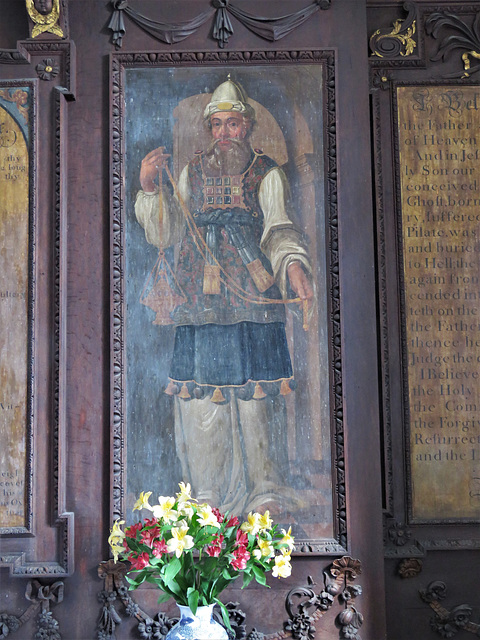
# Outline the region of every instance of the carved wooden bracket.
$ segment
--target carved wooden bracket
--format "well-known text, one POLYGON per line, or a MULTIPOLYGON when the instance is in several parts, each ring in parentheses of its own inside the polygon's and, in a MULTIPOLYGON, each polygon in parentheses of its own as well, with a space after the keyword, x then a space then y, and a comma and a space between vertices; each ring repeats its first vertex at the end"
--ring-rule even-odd
POLYGON ((61 640, 58 622, 54 617, 50 609, 50 604, 58 604, 63 601, 64 585, 63 581, 57 581, 51 584, 45 584, 35 579, 28 582, 26 589, 25 596, 31 603, 27 610, 19 617, 5 613, 0 613, 0 638, 6 638, 7 636, 16 632, 29 620, 38 612, 37 629, 36 638, 41 638, 45 640, 61 640))
MULTIPOLYGON (((361 573, 361 563, 347 555, 334 561, 324 573, 324 585, 319 594, 313 588, 315 584, 310 576, 307 580, 308 585, 291 589, 286 597, 285 606, 289 619, 284 622, 282 630, 267 636, 253 628, 247 636, 245 622, 246 616, 239 608, 239 603, 226 603, 233 632, 231 636, 232 640, 279 640, 283 638, 292 638, 296 640, 311 640, 315 634, 315 621, 319 619, 332 607, 336 597, 345 606, 334 622, 340 630, 339 639, 360 640, 358 632, 363 622, 363 617, 353 605, 354 599, 362 593, 362 586, 351 584, 361 573)), ((116 627, 123 621, 115 607, 115 603, 118 598, 124 606, 126 615, 137 619, 139 636, 145 640, 163 640, 170 629, 177 622, 179 618, 170 618, 161 611, 151 617, 138 606, 130 595, 125 579, 128 568, 126 563, 110 560, 100 563, 97 574, 104 582, 104 589, 99 593, 99 598, 103 605, 98 625, 98 640, 114 640, 116 627)), ((222 624, 221 611, 215 611, 216 619, 222 624)))
POLYGON ((417 558, 403 558, 399 563, 397 567, 397 572, 399 576, 403 579, 407 579, 416 577, 422 572, 423 564, 421 560, 417 558))
POLYGON ((414 37, 416 32, 417 12, 416 5, 412 2, 405 2, 403 7, 408 13, 406 20, 396 20, 393 25, 393 29, 389 28, 380 28, 371 35, 369 43, 372 55, 382 59, 391 59, 410 56, 414 53, 417 43, 414 37))
POLYGON ((437 39, 440 29, 445 28, 448 30, 456 32, 456 34, 448 34, 444 36, 440 43, 438 53, 432 57, 432 61, 445 60, 448 55, 457 48, 465 50, 461 57, 465 70, 461 73, 456 72, 452 74, 445 75, 444 78, 452 78, 465 79, 480 71, 480 63, 471 68, 471 63, 470 58, 480 60, 480 11, 476 13, 472 26, 470 26, 453 13, 445 11, 432 13, 426 21, 425 26, 427 33, 437 39))
POLYGON ((480 636, 480 624, 472 623, 470 619, 472 612, 472 607, 466 604, 458 605, 449 610, 443 607, 440 603, 446 596, 447 592, 445 583, 439 581, 435 581, 430 583, 426 589, 419 592, 422 600, 430 606, 436 615, 430 620, 430 624, 433 630, 437 632, 442 638, 452 638, 460 631, 467 631, 477 636, 480 636))
POLYGON ((213 17, 214 21, 212 35, 222 49, 228 44, 228 40, 234 33, 233 26, 230 19, 231 14, 245 27, 259 36, 270 41, 275 41, 281 39, 303 23, 320 9, 329 9, 332 0, 315 0, 308 6, 287 15, 271 18, 251 14, 241 9, 227 0, 211 0, 211 8, 207 9, 189 20, 173 23, 156 21, 146 17, 128 5, 128 0, 111 0, 112 14, 108 27, 112 32, 112 42, 119 49, 122 45, 122 39, 126 32, 124 15, 128 16, 130 20, 155 39, 168 44, 174 44, 187 38, 201 26, 213 17))

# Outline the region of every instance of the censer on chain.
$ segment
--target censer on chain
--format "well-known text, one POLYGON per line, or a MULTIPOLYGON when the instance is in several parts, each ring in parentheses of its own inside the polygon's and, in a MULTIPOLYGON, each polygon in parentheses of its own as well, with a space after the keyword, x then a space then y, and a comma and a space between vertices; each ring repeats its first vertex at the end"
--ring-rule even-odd
MULTIPOLYGON (((186 297, 177 281, 174 273, 166 257, 163 249, 160 249, 156 262, 146 281, 140 297, 140 302, 154 311, 156 315, 153 321, 153 325, 166 325, 173 324, 171 314, 176 307, 186 301, 186 297)), ((163 204, 162 177, 163 167, 160 165, 158 174, 159 190, 159 224, 161 229, 163 221, 163 204)))

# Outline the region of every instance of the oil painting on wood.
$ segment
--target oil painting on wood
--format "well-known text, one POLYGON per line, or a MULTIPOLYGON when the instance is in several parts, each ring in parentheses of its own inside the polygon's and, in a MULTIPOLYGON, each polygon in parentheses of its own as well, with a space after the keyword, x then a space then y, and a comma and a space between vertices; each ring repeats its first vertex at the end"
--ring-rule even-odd
POLYGON ((120 310, 121 348, 113 353, 113 368, 122 361, 118 396, 113 393, 122 416, 125 510, 127 519, 138 493, 149 490, 159 495, 173 495, 180 481, 190 482, 194 497, 237 515, 268 509, 277 522, 293 524, 294 535, 304 541, 333 540, 336 536, 332 433, 331 310, 328 273, 330 264, 328 225, 325 201, 325 70, 321 64, 181 67, 124 65, 119 125, 123 154, 113 162, 119 167, 121 204, 114 199, 114 248, 120 246, 121 306, 115 307, 115 265, 113 269, 113 306, 120 310))
POLYGON ((28 430, 28 399, 29 287, 30 278, 29 265, 29 105, 31 99, 30 87, 11 86, 5 83, 0 85, 0 229, 2 240, 2 250, 0 254, 0 377, 0 440, 2 444, 0 452, 0 529, 7 533, 26 527, 25 501, 28 430))

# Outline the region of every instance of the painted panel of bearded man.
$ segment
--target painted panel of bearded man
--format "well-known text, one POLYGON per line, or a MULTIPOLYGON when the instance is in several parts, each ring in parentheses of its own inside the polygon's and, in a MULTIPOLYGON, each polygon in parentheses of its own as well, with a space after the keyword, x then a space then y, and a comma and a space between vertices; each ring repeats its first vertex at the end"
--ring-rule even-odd
MULTIPOLYGON (((129 428, 132 442, 141 443, 137 428, 148 436, 149 450, 163 452, 163 473, 156 471, 160 478, 189 482, 196 498, 239 515, 265 507, 280 517, 308 511, 314 492, 331 490, 328 475, 328 438, 319 422, 324 419, 328 384, 321 379, 320 361, 326 357, 319 345, 319 327, 318 298, 325 294, 316 284, 324 250, 322 240, 308 241, 318 233, 312 184, 297 185, 299 207, 314 209, 304 221, 295 209, 286 170, 290 147, 303 147, 303 153, 294 152, 297 176, 306 162, 307 153, 314 154, 307 118, 319 118, 310 104, 304 114, 292 99, 289 134, 297 139, 289 143, 271 110, 249 97, 237 74, 222 72, 213 92, 189 92, 170 111, 173 118, 148 134, 154 144, 149 148, 137 133, 137 155, 146 150, 136 174, 138 188, 132 198, 137 239, 139 229, 155 256, 148 274, 137 290, 152 331, 169 332, 168 347, 157 360, 153 396, 149 384, 140 385, 130 401, 129 428), (155 430, 169 441, 155 447, 155 430), (164 140, 159 135, 170 123, 172 134, 164 140), (141 402, 147 388, 151 399, 141 402), (308 402, 300 406, 298 396, 308 402), (140 406, 149 405, 151 414, 140 406)), ((138 447, 128 448, 129 470, 133 479, 141 465, 138 447)), ((152 363, 152 345, 141 361, 152 363)), ((250 85, 255 88, 254 75, 245 74, 250 85)), ((284 91, 289 79, 284 77, 280 84, 284 91)), ((150 489, 145 483, 136 490, 150 489)))

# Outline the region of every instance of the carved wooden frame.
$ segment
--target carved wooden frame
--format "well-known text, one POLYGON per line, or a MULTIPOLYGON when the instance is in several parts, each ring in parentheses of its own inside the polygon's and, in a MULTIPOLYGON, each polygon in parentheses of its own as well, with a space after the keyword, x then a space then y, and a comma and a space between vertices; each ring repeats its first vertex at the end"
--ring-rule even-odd
POLYGON ((23 87, 30 89, 31 101, 27 126, 29 134, 29 179, 28 248, 28 325, 27 330, 28 336, 26 348, 27 352, 27 379, 26 420, 26 443, 25 486, 25 527, 0 527, 0 535, 20 535, 31 534, 33 530, 33 493, 32 489, 33 477, 35 414, 34 408, 35 402, 35 386, 34 382, 35 362, 35 319, 36 301, 35 270, 36 258, 37 194, 35 187, 35 169, 37 165, 37 146, 36 142, 37 114, 37 87, 34 81, 9 80, 0 82, 0 88, 5 89, 13 89, 23 87))
POLYGON ((4 81, 11 86, 31 86, 33 90, 32 113, 33 118, 30 161, 29 282, 29 322, 27 460, 26 527, 0 530, 0 566, 9 568, 11 575, 17 577, 67 576, 73 572, 73 514, 65 510, 66 428, 65 411, 66 335, 66 101, 72 98, 74 57, 71 42, 37 42, 18 42, 17 50, 0 50, 0 64, 14 65, 13 75, 33 79, 4 81), (39 81, 51 81, 61 71, 63 82, 40 98, 39 81), (37 113, 40 100, 44 101, 52 116, 40 124, 37 113), (41 540, 42 549, 49 549, 47 560, 37 548, 37 540, 41 540), (33 507, 45 503, 49 506, 44 511, 33 507), (44 156, 52 158, 50 163, 44 161, 44 156), (44 179, 40 181, 40 168, 44 179))
MULTIPOLYGON (((406 371, 405 309, 403 300, 402 257, 399 247, 401 243, 401 196, 400 192, 397 108, 397 87, 419 85, 458 85, 462 71, 444 75, 439 67, 440 53, 430 58, 426 56, 426 37, 431 34, 428 28, 432 7, 425 8, 420 12, 420 6, 408 1, 402 7, 409 11, 408 22, 417 21, 417 54, 405 59, 397 52, 390 57, 379 58, 375 53, 370 59, 371 73, 372 114, 377 242, 378 289, 379 301, 380 361, 382 369, 382 417, 384 468, 384 537, 386 558, 420 558, 429 550, 480 549, 478 526, 472 522, 450 522, 440 519, 424 523, 411 521, 411 490, 408 455, 409 447, 407 430, 409 422, 406 371), (400 460, 393 455, 393 451, 403 451, 404 457, 400 460), (434 65, 438 80, 431 81, 431 72, 434 65), (395 261, 386 260, 393 250, 397 257, 395 261), (384 130, 389 130, 389 143, 385 144, 384 130), (397 299, 387 292, 395 291, 395 286, 398 292, 397 299), (393 222, 389 216, 388 211, 393 211, 393 222)), ((455 12, 461 14, 474 14, 479 8, 472 4, 455 7, 455 12)), ((475 80, 463 78, 461 85, 474 85, 475 80)))
POLYGON ((335 56, 333 51, 325 50, 294 51, 206 52, 161 53, 155 52, 115 53, 110 56, 111 80, 111 320, 111 515, 112 520, 125 517, 126 459, 125 386, 126 382, 125 333, 126 304, 124 278, 125 265, 124 184, 124 73, 127 68, 188 65, 200 68, 207 63, 212 65, 299 64, 306 63, 322 65, 324 72, 324 85, 322 101, 325 115, 324 137, 325 183, 325 212, 326 224, 328 313, 329 373, 333 503, 332 514, 335 535, 333 539, 297 540, 299 552, 308 554, 339 555, 348 548, 344 443, 341 342, 340 330, 341 314, 340 308, 337 197, 335 74, 335 56))

